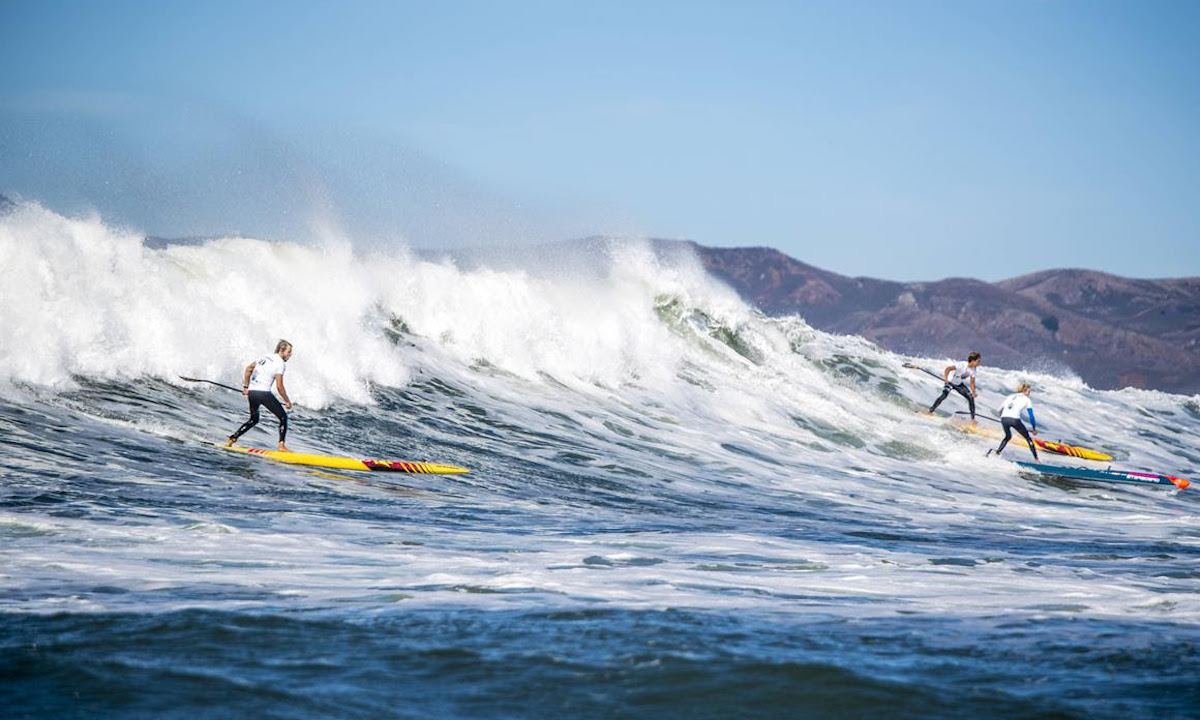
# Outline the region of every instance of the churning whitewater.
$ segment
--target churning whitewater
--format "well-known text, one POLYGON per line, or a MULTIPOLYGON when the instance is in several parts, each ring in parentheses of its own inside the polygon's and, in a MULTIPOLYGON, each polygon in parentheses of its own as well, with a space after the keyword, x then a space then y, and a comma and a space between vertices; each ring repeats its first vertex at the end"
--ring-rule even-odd
MULTIPOLYGON (((797 317, 767 318, 708 275, 682 245, 612 240, 471 256, 357 249, 345 238, 314 245, 238 237, 171 243, 24 202, 0 217, 0 650, 0 685, 15 716, 200 717, 722 717, 811 714, 829 717, 1184 717, 1200 706, 1200 489, 1122 486, 1031 477, 984 453, 997 441, 961 432, 946 414, 966 407, 952 395, 939 417, 921 416, 941 385, 903 362, 940 370, 950 359, 895 356, 859 338, 818 333, 797 317), (295 345, 286 378, 294 407, 287 444, 299 452, 450 463, 472 469, 463 476, 384 476, 289 466, 214 448, 246 419, 245 397, 191 377, 240 386, 242 368, 285 337, 295 345)), ((979 369, 980 411, 990 415, 1021 380, 1033 383, 1041 434, 1113 453, 1111 466, 1200 479, 1200 398, 1137 390, 1095 391, 1076 378, 986 365, 979 369)), ((240 443, 273 448, 274 419, 268 414, 240 443)), ((1074 467, 1087 462, 1043 453, 1043 460, 1074 467)), ((1031 459, 1019 440, 1004 457, 1031 459)))

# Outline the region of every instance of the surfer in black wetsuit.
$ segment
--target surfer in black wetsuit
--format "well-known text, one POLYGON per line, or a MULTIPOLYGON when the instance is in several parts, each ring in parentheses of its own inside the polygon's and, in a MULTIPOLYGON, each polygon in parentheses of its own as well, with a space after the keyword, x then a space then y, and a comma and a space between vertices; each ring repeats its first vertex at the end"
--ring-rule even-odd
POLYGON ((981 362, 981 354, 977 352, 971 352, 968 356, 966 361, 961 361, 946 367, 943 372, 944 386, 941 394, 929 409, 931 415, 945 399, 952 390, 956 391, 967 400, 972 421, 975 421, 975 398, 977 394, 975 384, 976 369, 981 362), (969 389, 966 385, 969 380, 969 389))
POLYGON ((249 399, 250 418, 228 439, 226 446, 231 446, 245 433, 259 422, 259 407, 264 406, 276 416, 279 422, 278 450, 282 452, 290 452, 285 443, 287 428, 287 414, 284 409, 291 410, 292 404, 284 386, 283 378, 287 363, 293 352, 291 343, 285 340, 278 340, 274 354, 261 358, 247 365, 244 371, 243 387, 242 391, 249 399), (272 394, 272 384, 277 388, 282 399, 283 403, 272 394))

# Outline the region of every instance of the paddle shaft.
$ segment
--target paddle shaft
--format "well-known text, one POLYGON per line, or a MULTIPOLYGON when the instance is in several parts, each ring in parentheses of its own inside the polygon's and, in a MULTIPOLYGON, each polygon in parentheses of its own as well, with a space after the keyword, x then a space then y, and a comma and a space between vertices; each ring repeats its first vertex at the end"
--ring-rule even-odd
MULTIPOLYGON (((1001 423, 1001 420, 990 416, 979 413, 976 413, 976 417, 983 418, 994 422, 1001 423)), ((970 415, 969 411, 955 411, 955 414, 970 415)))
POLYGON ((944 382, 946 382, 944 377, 925 368, 916 365, 911 363, 904 363, 903 367, 920 370, 921 371, 944 382))
POLYGON ((208 383, 223 388, 236 392, 241 393, 241 389, 218 382, 206 379, 193 378, 181 376, 178 377, 182 380, 192 382, 197 382, 208 383))

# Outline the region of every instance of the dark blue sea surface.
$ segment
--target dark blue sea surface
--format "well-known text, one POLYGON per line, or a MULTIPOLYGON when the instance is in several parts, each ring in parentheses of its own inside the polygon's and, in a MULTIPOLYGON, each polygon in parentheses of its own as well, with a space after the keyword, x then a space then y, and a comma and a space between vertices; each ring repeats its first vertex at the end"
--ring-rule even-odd
POLYGON ((103 614, 84 619, 74 615, 6 618, 4 678, 16 717, 579 717, 1055 717, 1187 717, 1195 713, 1198 689, 1178 674, 1194 660, 1196 635, 1162 627, 1076 620, 964 623, 936 619, 851 621, 802 613, 733 615, 713 612, 592 610, 553 612, 396 610, 355 616, 178 611, 160 614, 103 614))

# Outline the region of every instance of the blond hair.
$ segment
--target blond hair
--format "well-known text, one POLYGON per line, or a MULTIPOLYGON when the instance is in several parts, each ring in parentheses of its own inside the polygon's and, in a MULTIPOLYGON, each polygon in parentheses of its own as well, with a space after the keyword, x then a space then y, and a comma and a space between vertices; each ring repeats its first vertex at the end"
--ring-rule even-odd
POLYGON ((277 343, 274 353, 280 353, 287 350, 292 348, 292 344, 288 341, 281 338, 277 343))
POLYGON ((1018 386, 1016 392, 1023 393, 1027 391, 1033 389, 1029 382, 1021 382, 1018 386))

